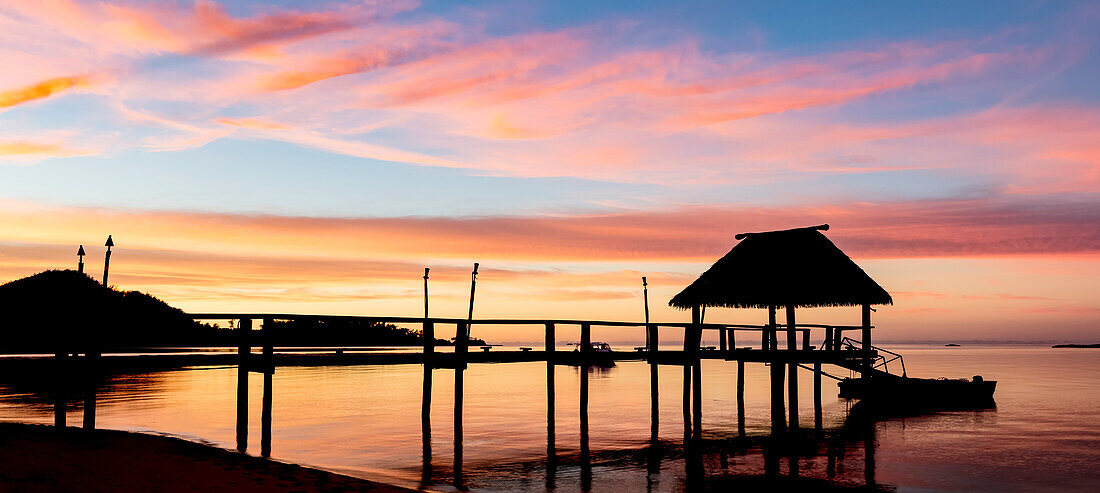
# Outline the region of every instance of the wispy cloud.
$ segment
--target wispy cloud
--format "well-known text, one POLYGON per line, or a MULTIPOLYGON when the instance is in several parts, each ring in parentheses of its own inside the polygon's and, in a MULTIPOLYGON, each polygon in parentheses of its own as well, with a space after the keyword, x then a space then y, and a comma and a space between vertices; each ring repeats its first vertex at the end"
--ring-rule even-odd
POLYGON ((90 78, 86 76, 70 76, 49 79, 27 86, 0 92, 0 108, 4 108, 49 97, 65 91, 90 85, 90 78))

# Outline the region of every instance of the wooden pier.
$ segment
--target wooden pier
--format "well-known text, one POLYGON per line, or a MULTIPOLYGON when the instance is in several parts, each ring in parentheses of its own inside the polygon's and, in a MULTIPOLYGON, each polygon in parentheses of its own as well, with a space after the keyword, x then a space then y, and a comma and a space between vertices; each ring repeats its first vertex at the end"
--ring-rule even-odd
MULTIPOLYGON (((344 316, 276 313, 189 313, 195 321, 237 321, 238 347, 237 449, 248 450, 248 372, 263 372, 261 456, 270 455, 273 388, 272 375, 279 365, 326 364, 379 364, 414 363, 423 365, 422 423, 425 484, 431 483, 431 393, 435 370, 454 370, 454 447, 453 486, 463 489, 463 375, 469 364, 546 361, 548 486, 552 486, 557 459, 555 413, 555 365, 580 365, 580 457, 582 490, 591 483, 591 454, 588 437, 588 368, 618 360, 642 360, 650 364, 651 446, 659 445, 659 364, 683 367, 684 446, 689 480, 703 470, 699 452, 703 440, 701 360, 710 359, 736 363, 737 430, 740 437, 745 438, 745 364, 764 364, 770 367, 771 437, 775 444, 798 439, 810 433, 801 432, 797 373, 800 369, 813 372, 814 436, 822 433, 821 378, 828 364, 869 376, 880 374, 887 361, 872 344, 871 305, 893 303, 889 295, 819 232, 824 226, 737 236, 743 241, 671 301, 670 305, 691 311, 691 322, 657 323, 645 322, 593 320, 473 319, 471 285, 471 310, 468 318, 443 318, 425 317, 344 316), (370 322, 421 327, 424 345, 419 353, 307 355, 276 352, 270 330, 276 321, 316 321, 320 320, 370 322), (488 325, 541 328, 545 343, 543 350, 469 352, 470 328, 488 325), (860 309, 860 325, 830 325, 797 323, 795 309, 808 306, 854 306, 860 309), (646 344, 637 351, 599 352, 592 350, 592 328, 635 329, 646 344), (767 309, 767 323, 757 325, 706 323, 704 317, 707 306, 767 309), (558 330, 565 325, 579 327, 580 341, 574 351, 558 351, 558 330), (456 333, 453 353, 436 351, 435 337, 439 327, 453 325, 456 333), (661 349, 660 335, 669 329, 683 332, 682 349, 661 349), (700 347, 705 333, 716 335, 720 345, 713 349, 700 347), (787 264, 768 263, 776 255, 790 258, 787 264), (784 310, 785 320, 779 324, 777 310, 784 310), (844 335, 859 331, 859 341, 844 335), (780 333, 786 338, 786 348, 780 348, 780 333), (255 320, 261 321, 260 331, 252 328, 255 320), (263 348, 259 356, 251 352, 255 347, 263 348)), ((95 400, 94 384, 85 404, 84 428, 94 428, 95 400)), ((868 484, 873 484, 873 435, 867 443, 868 484)), ((97 352, 89 352, 85 359, 93 373, 101 362, 97 352)), ((64 427, 64 404, 57 407, 57 426, 64 427)), ((798 476, 798 460, 789 460, 791 476, 798 476)), ((58 364, 72 364, 71 356, 58 353, 58 364)), ((321 347, 340 347, 327 340, 321 347)))

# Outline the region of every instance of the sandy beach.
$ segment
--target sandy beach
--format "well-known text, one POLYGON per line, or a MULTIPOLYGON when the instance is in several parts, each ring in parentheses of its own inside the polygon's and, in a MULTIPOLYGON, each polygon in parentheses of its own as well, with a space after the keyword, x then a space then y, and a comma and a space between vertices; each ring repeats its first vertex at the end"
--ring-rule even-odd
POLYGON ((0 491, 196 491, 207 490, 264 491, 343 491, 406 492, 413 490, 241 454, 176 438, 101 429, 90 433, 73 428, 60 432, 49 426, 0 422, 0 491))

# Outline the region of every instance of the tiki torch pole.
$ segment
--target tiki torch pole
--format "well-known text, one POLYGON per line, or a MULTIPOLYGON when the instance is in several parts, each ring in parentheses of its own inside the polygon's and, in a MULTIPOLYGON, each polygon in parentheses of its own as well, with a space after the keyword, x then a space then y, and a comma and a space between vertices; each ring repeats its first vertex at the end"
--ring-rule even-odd
POLYGON ((646 334, 646 347, 648 351, 650 348, 650 313, 648 303, 648 294, 647 281, 645 276, 642 277, 644 306, 646 334))
POLYGON ((428 288, 429 268, 425 266, 423 279, 424 281, 424 318, 428 320, 429 314, 428 288))
POLYGON ((109 235, 105 245, 107 248, 105 258, 103 277, 102 284, 107 287, 108 284, 109 265, 111 254, 111 249, 114 245, 111 235, 109 235))
POLYGON ((78 272, 83 274, 84 270, 84 266, 83 257, 85 255, 85 251, 82 245, 80 245, 77 252, 78 258, 78 272))
MULTIPOLYGON (((474 262, 474 265, 471 277, 471 290, 469 306, 468 317, 468 321, 472 322, 474 304, 474 300, 479 263, 474 262)), ((467 332, 468 334, 470 329, 470 325, 468 322, 467 327, 467 332)))

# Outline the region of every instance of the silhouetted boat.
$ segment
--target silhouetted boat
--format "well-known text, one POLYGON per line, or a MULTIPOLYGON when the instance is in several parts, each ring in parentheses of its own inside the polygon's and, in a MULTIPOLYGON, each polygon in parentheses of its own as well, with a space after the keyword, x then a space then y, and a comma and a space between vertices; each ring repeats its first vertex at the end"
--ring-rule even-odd
POLYGON ((955 343, 949 343, 944 345, 946 346, 944 347, 959 347, 962 345, 955 343))
POLYGON ((615 355, 611 346, 605 342, 596 342, 590 342, 590 350, 586 352, 579 351, 582 343, 568 343, 575 347, 572 352, 560 354, 561 362, 568 365, 577 366, 583 365, 605 367, 607 368, 617 366, 614 360, 615 355))
POLYGON ((993 396, 997 381, 986 381, 980 376, 976 376, 971 379, 932 379, 885 376, 879 374, 870 378, 848 378, 839 382, 840 397, 867 401, 877 407, 893 407, 911 409, 945 409, 988 408, 994 405, 993 396))

